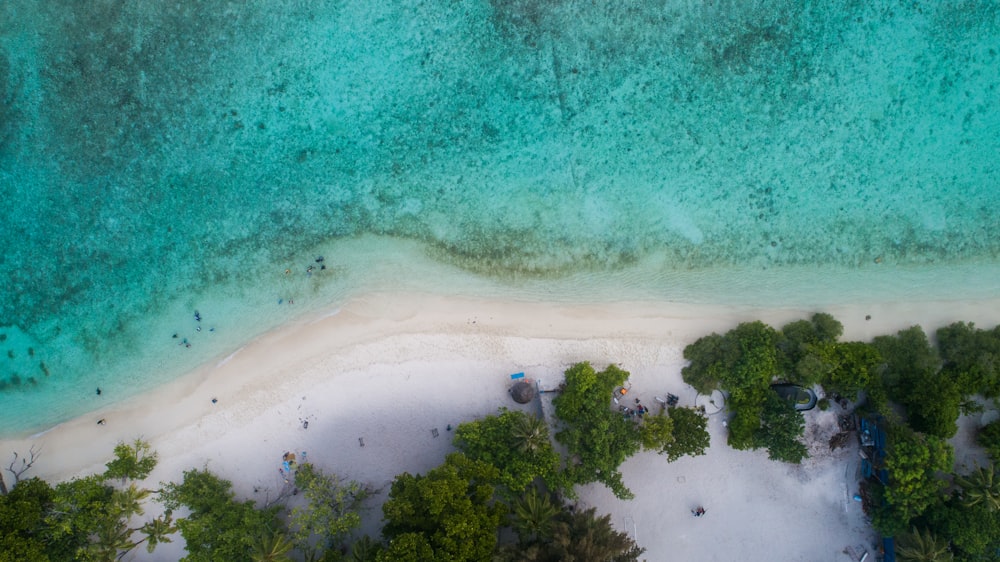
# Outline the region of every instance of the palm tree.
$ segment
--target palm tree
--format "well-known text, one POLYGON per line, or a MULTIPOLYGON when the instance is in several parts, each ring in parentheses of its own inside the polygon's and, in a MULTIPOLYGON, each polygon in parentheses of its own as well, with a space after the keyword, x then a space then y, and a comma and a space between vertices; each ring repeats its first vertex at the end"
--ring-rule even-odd
POLYGON ((351 550, 351 560, 354 562, 374 562, 378 553, 383 548, 380 544, 369 536, 365 535, 353 544, 351 550))
POLYGON ((167 511, 163 516, 146 523, 140 530, 145 536, 146 546, 147 552, 152 553, 158 544, 173 542, 169 536, 177 531, 178 527, 174 525, 171 512, 167 511))
POLYGON ((511 434, 513 447, 520 453, 534 453, 548 443, 548 429, 544 421, 532 415, 522 414, 514 419, 513 425, 511 429, 511 434))
POLYGON ((512 526, 517 530, 519 537, 525 543, 535 538, 547 538, 552 535, 555 518, 559 512, 559 508, 553 504, 548 494, 540 495, 533 486, 514 504, 512 526))
POLYGON ((928 530, 921 532, 914 527, 910 532, 900 536, 896 548, 897 559, 901 562, 951 562, 955 559, 949 549, 949 544, 945 541, 937 538, 928 530))
POLYGON ((144 511, 141 504, 151 495, 152 491, 144 488, 140 489, 133 483, 122 490, 115 490, 112 494, 112 508, 118 510, 124 520, 127 521, 136 515, 142 515, 144 511))
POLYGON ((588 510, 569 514, 562 514, 553 534, 552 551, 561 560, 589 560, 607 562, 635 562, 645 549, 638 547, 626 533, 616 531, 611 524, 609 514, 597 518, 595 507, 588 510))
POLYGON ((292 558, 287 553, 292 550, 293 544, 285 534, 281 532, 277 532, 265 531, 257 540, 253 546, 254 549, 251 558, 255 562, 292 562, 292 558))
POLYGON ((987 507, 991 512, 1000 510, 1000 479, 996 466, 991 465, 986 467, 979 467, 967 476, 956 475, 955 482, 962 490, 962 498, 966 506, 973 506, 981 503, 987 507))
POLYGON ((94 536, 95 541, 87 547, 87 551, 97 559, 112 560, 116 558, 120 559, 143 541, 137 542, 131 539, 133 532, 138 529, 130 528, 127 523, 135 516, 143 514, 142 502, 146 500, 151 494, 151 490, 138 488, 134 483, 121 490, 113 490, 105 510, 102 514, 94 536))

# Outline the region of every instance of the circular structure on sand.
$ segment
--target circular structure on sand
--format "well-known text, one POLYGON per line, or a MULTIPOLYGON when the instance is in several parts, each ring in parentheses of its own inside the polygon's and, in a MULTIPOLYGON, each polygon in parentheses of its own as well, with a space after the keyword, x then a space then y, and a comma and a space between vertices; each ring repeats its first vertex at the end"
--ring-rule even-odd
POLYGON ((515 384, 510 390, 510 394, 515 401, 521 404, 526 404, 532 401, 535 397, 536 393, 536 389, 534 385, 526 381, 522 381, 515 384))
POLYGON ((704 408, 705 413, 708 415, 712 415, 722 411, 725 407, 725 396, 721 390, 715 390, 709 395, 705 395, 699 394, 696 399, 696 406, 704 408))

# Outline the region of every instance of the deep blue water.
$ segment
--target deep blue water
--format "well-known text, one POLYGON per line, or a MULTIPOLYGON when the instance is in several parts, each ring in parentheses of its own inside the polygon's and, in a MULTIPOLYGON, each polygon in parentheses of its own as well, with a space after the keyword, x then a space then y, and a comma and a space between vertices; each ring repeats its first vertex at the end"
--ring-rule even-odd
POLYGON ((387 2, 89 2, 12 0, 0 4, 0 271, 0 433, 46 426, 95 407, 94 387, 113 389, 107 400, 156 385, 309 308, 332 306, 358 290, 406 288, 566 300, 632 297, 771 305, 783 300, 801 305, 879 298, 956 298, 1000 295, 996 274, 1000 259, 1000 108, 1000 4, 989 1, 898 2, 892 1, 541 2, 528 0, 387 2))

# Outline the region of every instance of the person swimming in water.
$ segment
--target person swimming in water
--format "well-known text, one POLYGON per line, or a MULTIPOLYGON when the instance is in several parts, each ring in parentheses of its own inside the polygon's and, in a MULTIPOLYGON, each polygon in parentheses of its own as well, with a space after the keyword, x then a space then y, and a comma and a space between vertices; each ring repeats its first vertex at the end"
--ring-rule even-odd
POLYGON ((102 389, 99 387, 97 387, 96 390, 96 395, 100 396, 101 394, 102 396, 102 389))

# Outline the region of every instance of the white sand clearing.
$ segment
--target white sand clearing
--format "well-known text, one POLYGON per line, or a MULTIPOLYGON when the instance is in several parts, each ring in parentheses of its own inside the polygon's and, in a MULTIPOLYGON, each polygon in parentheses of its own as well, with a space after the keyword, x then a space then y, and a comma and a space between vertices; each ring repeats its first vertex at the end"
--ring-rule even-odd
MULTIPOLYGON (((522 371, 551 388, 570 364, 587 359, 599 368, 613 361, 632 373, 633 394, 652 407, 656 396, 668 391, 681 396, 681 405, 695 404, 697 395, 680 380, 683 346, 713 331, 726 331, 742 321, 761 319, 777 327, 814 311, 683 305, 659 302, 576 306, 447 298, 415 294, 376 294, 355 300, 336 311, 298 321, 257 339, 235 353, 148 394, 72 421, 35 437, 0 441, 0 452, 25 451, 33 443, 43 446, 43 455, 32 474, 54 481, 101 470, 117 441, 144 436, 160 454, 160 465, 148 481, 179 480, 184 469, 206 466, 232 482, 239 497, 265 500, 282 487, 281 458, 292 451, 329 472, 384 488, 398 472, 423 472, 439 464, 451 448, 449 426, 492 413, 500 406, 517 407, 507 394, 511 373, 522 371)), ((768 461, 765 454, 734 451, 726 446, 721 414, 711 416, 712 448, 706 456, 669 463, 660 455, 641 453, 623 465, 624 480, 637 497, 623 503, 599 485, 582 488, 580 504, 611 514, 615 526, 634 535, 650 560, 848 560, 847 552, 870 551, 873 537, 855 501, 857 464, 856 445, 830 453, 826 441, 835 430, 837 409, 806 414, 814 456, 799 467, 768 461), (695 519, 689 511, 702 504, 706 516, 695 519)), ((911 303, 827 309, 845 324, 845 339, 865 339, 921 323, 929 331, 953 321, 969 320, 991 328, 999 301, 980 302, 911 303)), ((138 552, 134 559, 175 560, 183 554, 176 544, 162 546, 151 556, 138 552)), ((383 490, 366 518, 364 532, 377 534, 383 490)), ((537 412, 537 403, 522 407, 537 412)))

